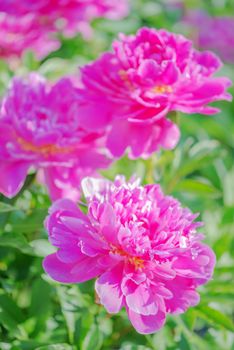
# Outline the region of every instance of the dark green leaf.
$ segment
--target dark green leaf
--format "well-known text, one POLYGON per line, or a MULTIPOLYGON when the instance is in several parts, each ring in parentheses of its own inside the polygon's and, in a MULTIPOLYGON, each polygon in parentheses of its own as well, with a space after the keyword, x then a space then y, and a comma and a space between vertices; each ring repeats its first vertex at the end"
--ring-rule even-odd
POLYGON ((214 325, 222 327, 230 331, 234 332, 234 325, 231 319, 227 316, 221 312, 208 306, 205 306, 201 305, 197 307, 196 310, 201 318, 203 318, 214 325))
POLYGON ((34 255, 34 251, 33 250, 30 246, 23 234, 10 232, 9 233, 5 233, 0 236, 0 246, 5 247, 15 248, 19 250, 23 253, 31 255, 34 255))

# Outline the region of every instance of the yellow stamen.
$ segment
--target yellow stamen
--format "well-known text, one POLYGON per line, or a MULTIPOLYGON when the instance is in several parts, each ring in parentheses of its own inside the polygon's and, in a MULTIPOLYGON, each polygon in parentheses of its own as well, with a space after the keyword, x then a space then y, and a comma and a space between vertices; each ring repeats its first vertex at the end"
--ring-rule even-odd
POLYGON ((128 260, 131 264, 135 266, 136 269, 142 269, 144 266, 144 260, 138 257, 130 257, 128 260))
POLYGON ((129 90, 133 90, 133 86, 129 79, 126 71, 122 70, 120 70, 119 73, 120 78, 122 79, 128 88, 129 90))
POLYGON ((142 269, 144 266, 144 260, 139 257, 135 256, 130 256, 125 252, 123 250, 116 247, 112 245, 111 247, 111 251, 114 255, 115 254, 122 256, 126 258, 130 264, 134 265, 135 269, 142 269))
POLYGON ((53 155, 61 153, 67 153, 71 152, 74 148, 75 147, 69 146, 65 147, 61 147, 54 144, 50 144, 46 145, 38 146, 32 144, 19 137, 17 137, 17 141, 24 151, 28 151, 44 155, 45 156, 53 155))
POLYGON ((163 85, 159 85, 157 86, 156 86, 153 88, 152 89, 153 92, 161 94, 166 93, 171 93, 173 90, 171 86, 163 85))

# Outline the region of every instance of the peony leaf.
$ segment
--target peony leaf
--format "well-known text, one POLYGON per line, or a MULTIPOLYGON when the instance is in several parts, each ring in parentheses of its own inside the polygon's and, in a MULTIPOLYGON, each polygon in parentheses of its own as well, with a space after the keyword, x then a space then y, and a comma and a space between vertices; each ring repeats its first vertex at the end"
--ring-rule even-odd
POLYGON ((229 317, 225 315, 221 312, 208 306, 202 305, 198 306, 196 309, 197 313, 198 311, 198 316, 213 324, 214 325, 224 328, 230 331, 234 332, 234 325, 232 321, 229 317))

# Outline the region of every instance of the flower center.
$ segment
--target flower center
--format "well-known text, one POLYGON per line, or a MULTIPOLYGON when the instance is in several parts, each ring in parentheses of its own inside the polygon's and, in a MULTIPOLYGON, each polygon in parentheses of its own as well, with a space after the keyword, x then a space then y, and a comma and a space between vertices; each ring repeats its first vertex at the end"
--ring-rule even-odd
POLYGON ((128 260, 136 269, 142 269, 144 266, 144 260, 138 257, 134 257, 136 256, 132 257, 129 257, 128 260))
POLYGON ((159 85, 152 88, 152 90, 153 92, 161 94, 166 93, 172 93, 173 90, 171 86, 163 85, 159 85))
POLYGON ((134 88, 131 82, 128 77, 127 72, 124 70, 120 70, 119 73, 120 78, 121 78, 128 88, 129 90, 133 90, 134 88))
POLYGON ((139 257, 135 256, 130 256, 125 252, 121 249, 118 248, 114 246, 111 247, 111 251, 114 255, 115 254, 125 257, 127 261, 135 267, 135 269, 142 269, 144 266, 144 260, 139 257))
POLYGON ((74 148, 73 146, 61 147, 54 144, 51 144, 39 146, 34 145, 31 143, 26 141, 20 137, 17 137, 17 141, 18 143, 24 151, 28 151, 40 154, 44 156, 48 156, 57 154, 61 153, 65 154, 71 152, 74 148))

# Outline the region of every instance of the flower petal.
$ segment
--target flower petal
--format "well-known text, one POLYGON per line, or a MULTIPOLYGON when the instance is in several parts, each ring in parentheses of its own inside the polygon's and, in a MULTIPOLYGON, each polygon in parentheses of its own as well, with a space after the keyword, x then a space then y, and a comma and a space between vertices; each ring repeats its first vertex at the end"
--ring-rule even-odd
POLYGON ((157 297, 155 294, 155 290, 154 290, 153 286, 148 286, 144 283, 142 283, 138 285, 133 282, 134 281, 129 280, 125 280, 122 285, 122 289, 124 293, 126 299, 126 303, 129 308, 133 311, 139 314, 144 315, 154 315, 158 312, 158 308, 157 297))
POLYGON ((98 279, 95 284, 95 288, 101 302, 109 313, 115 313, 119 312, 123 305, 123 294, 121 290, 121 284, 123 269, 123 264, 119 264, 111 270, 101 275, 98 279))
POLYGON ((97 265, 97 260, 88 257, 84 257, 84 259, 79 262, 73 263, 65 263, 58 259, 57 254, 55 253, 46 257, 43 262, 43 267, 46 272, 53 279, 59 282, 64 283, 80 283, 91 279, 98 276, 102 271, 97 265))
POLYGON ((22 187, 26 177, 28 169, 29 169, 30 165, 27 163, 22 161, 14 162, 5 162, 1 161, 0 168, 0 192, 2 193, 6 196, 10 198, 14 197, 20 190, 22 187))
POLYGON ((131 322, 133 326, 137 331, 138 333, 143 334, 150 334, 155 332, 162 328, 165 322, 166 318, 164 307, 162 306, 155 315, 147 315, 147 316, 139 314, 135 312, 128 308, 127 309, 129 319, 131 322))

